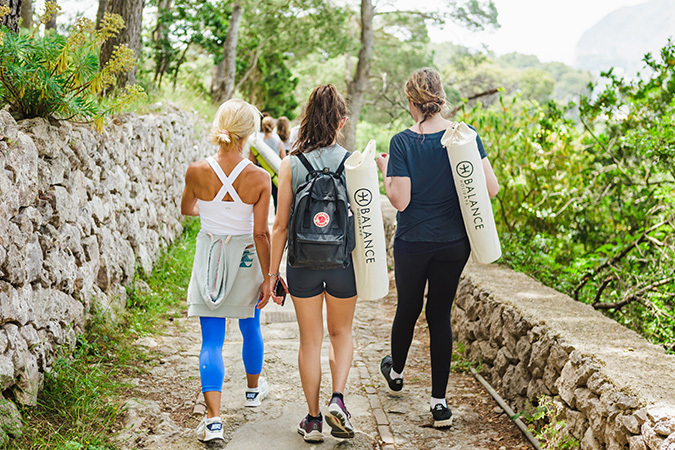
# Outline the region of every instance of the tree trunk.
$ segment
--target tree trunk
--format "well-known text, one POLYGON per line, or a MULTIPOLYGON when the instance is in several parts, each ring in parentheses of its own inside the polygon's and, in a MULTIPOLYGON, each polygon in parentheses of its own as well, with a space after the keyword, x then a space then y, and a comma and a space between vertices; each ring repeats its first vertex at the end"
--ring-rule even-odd
POLYGON ((243 14, 243 9, 239 0, 237 0, 234 5, 233 11, 229 21, 224 46, 223 60, 217 65, 212 85, 212 99, 213 103, 218 104, 230 99, 233 94, 235 84, 236 66, 236 50, 238 38, 238 32, 243 14))
POLYGON ((97 12, 96 27, 97 29, 100 28, 100 24, 107 9, 108 0, 99 0, 99 4, 97 12))
MULTIPOLYGON (((142 13, 145 1, 143 0, 108 0, 106 12, 119 14, 123 19, 126 26, 120 31, 118 36, 109 39, 102 45, 100 56, 100 63, 102 68, 108 62, 114 50, 115 46, 123 44, 127 46, 133 50, 137 62, 140 54, 141 43, 142 13)), ((126 74, 122 74, 118 75, 118 86, 122 86, 135 83, 137 66, 134 66, 134 68, 126 74)))
POLYGON ((152 36, 155 50, 155 60, 156 64, 154 82, 157 86, 160 86, 164 75, 168 72, 171 60, 171 56, 166 50, 165 44, 168 38, 168 34, 169 30, 162 20, 162 16, 171 8, 172 0, 159 0, 158 5, 158 14, 156 26, 152 36))
POLYGON ((22 0, 5 0, 4 2, 0 2, 0 4, 8 6, 10 10, 9 14, 1 18, 0 19, 0 26, 5 26, 11 31, 18 33, 19 29, 19 23, 21 8, 22 0))
POLYGON ((32 28, 33 24, 33 15, 32 0, 22 0, 20 11, 21 23, 21 28, 32 28))
POLYGON ((375 13, 372 0, 362 0, 361 5, 361 44, 356 71, 353 78, 348 84, 348 109, 349 119, 345 142, 345 148, 351 151, 355 149, 356 139, 356 129, 364 102, 365 94, 368 88, 370 63, 373 51, 374 40, 373 21, 375 13))

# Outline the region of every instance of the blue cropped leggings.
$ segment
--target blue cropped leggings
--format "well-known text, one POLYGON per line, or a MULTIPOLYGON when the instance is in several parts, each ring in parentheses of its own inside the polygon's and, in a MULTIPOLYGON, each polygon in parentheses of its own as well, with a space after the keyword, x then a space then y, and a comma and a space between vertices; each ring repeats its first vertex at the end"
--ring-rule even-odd
MULTIPOLYGON (((202 392, 213 391, 222 392, 222 386, 224 378, 224 365, 222 353, 226 328, 226 318, 200 317, 202 336, 202 344, 200 356, 200 372, 202 392)), ((262 370, 264 351, 264 345, 260 325, 260 310, 256 308, 254 317, 239 320, 239 327, 243 337, 242 355, 246 373, 252 375, 260 374, 262 370)))

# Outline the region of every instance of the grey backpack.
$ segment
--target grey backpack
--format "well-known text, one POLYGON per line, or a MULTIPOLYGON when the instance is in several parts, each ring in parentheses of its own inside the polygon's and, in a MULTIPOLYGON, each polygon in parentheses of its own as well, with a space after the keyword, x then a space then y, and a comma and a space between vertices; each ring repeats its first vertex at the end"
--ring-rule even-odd
POLYGON ((340 177, 344 169, 344 164, 350 153, 346 154, 334 173, 327 167, 320 170, 315 170, 302 153, 296 155, 308 171, 306 179, 296 190, 289 220, 288 253, 288 260, 291 267, 298 268, 329 269, 349 267, 351 261, 350 257, 355 245, 353 217, 349 208, 347 189, 340 177))

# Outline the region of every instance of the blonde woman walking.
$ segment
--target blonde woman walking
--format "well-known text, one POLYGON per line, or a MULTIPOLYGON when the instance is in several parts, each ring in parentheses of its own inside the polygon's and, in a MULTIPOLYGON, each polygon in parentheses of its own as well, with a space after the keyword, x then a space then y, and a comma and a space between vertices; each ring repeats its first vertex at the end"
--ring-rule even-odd
POLYGON ((188 167, 181 205, 182 214, 201 217, 201 229, 197 238, 195 258, 187 297, 189 317, 200 317, 202 344, 199 361, 201 384, 208 413, 197 429, 197 437, 204 442, 223 438, 223 426, 219 414, 224 371, 222 352, 225 334, 226 318, 238 319, 243 338, 242 354, 246 372, 247 383, 244 404, 250 407, 260 406, 268 391, 267 383, 260 375, 262 370, 264 347, 260 326, 260 309, 266 305, 270 296, 269 268, 270 244, 268 217, 271 178, 266 171, 250 163, 242 154, 244 141, 257 129, 260 114, 256 108, 242 100, 232 99, 222 104, 216 113, 211 133, 211 141, 219 147, 217 153, 188 167))

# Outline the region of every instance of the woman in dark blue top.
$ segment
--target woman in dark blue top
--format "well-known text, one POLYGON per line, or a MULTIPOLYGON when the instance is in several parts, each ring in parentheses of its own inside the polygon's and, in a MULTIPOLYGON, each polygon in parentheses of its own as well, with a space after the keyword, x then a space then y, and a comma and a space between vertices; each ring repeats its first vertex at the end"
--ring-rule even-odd
MULTIPOLYGON (((409 110, 416 124, 395 135, 390 142, 389 155, 379 155, 377 164, 383 176, 386 193, 393 206, 397 209, 397 227, 394 246, 395 274, 398 297, 396 313, 392 327, 391 344, 392 355, 382 359, 381 370, 391 390, 400 391, 403 385, 402 375, 417 320, 423 308, 425 287, 428 281, 428 292, 425 313, 429 329, 432 377, 432 392, 430 405, 435 427, 446 427, 452 424, 452 415, 445 398, 452 351, 451 309, 460 276, 471 251, 465 228, 446 150, 440 141, 445 131, 453 123, 441 116, 445 103, 445 94, 439 74, 431 68, 417 70, 407 81, 405 88, 409 110)), ((481 140, 477 136, 477 146, 481 156, 489 193, 491 197, 497 194, 499 187, 481 140)))

